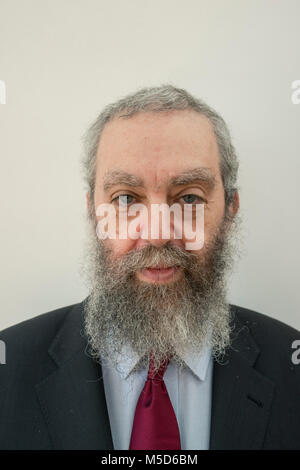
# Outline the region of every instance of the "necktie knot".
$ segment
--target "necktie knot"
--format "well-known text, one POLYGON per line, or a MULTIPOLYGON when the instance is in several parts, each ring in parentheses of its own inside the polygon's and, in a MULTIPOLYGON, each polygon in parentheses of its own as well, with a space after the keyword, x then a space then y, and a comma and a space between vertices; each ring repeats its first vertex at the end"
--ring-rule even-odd
POLYGON ((170 358, 168 358, 160 363, 159 369, 155 371, 154 367, 154 363, 152 354, 150 351, 149 360, 149 368, 148 373, 147 380, 151 380, 162 381, 165 372, 170 360, 170 358))

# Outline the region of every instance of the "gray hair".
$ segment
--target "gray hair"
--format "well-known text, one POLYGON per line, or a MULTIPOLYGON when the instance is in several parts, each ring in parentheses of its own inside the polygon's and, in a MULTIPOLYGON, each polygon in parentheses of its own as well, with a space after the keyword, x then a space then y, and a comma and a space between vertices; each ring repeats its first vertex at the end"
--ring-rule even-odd
POLYGON ((207 117, 211 123, 215 134, 219 150, 220 158, 220 169, 224 188, 225 206, 227 210, 233 196, 237 189, 236 185, 238 169, 238 161, 234 146, 232 144, 229 130, 223 118, 213 109, 201 100, 194 97, 185 90, 167 84, 156 87, 151 87, 143 88, 134 93, 128 95, 112 104, 107 105, 90 127, 86 133, 84 139, 84 145, 85 149, 83 161, 84 177, 88 187, 92 208, 94 195, 96 163, 97 151, 101 135, 105 124, 114 119, 116 116, 121 117, 128 118, 140 112, 148 112, 152 111, 161 112, 171 110, 182 110, 191 109, 207 117))

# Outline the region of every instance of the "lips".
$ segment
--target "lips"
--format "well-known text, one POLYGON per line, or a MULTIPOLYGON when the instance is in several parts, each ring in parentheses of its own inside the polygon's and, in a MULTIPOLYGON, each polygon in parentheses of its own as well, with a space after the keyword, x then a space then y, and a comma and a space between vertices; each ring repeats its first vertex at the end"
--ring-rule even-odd
POLYGON ((175 266, 159 265, 155 266, 150 266, 144 269, 158 269, 160 270, 167 269, 175 267, 175 266))
POLYGON ((152 267, 146 268, 141 271, 143 276, 149 279, 149 280, 158 281, 163 281, 171 279, 179 269, 179 266, 170 266, 172 267, 160 266, 159 267, 155 266, 157 267, 152 267))

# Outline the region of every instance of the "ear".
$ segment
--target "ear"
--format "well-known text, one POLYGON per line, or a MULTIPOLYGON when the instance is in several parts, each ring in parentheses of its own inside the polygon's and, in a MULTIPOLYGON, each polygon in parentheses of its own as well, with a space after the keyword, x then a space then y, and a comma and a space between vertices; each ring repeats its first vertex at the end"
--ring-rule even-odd
POLYGON ((90 205, 91 207, 90 199, 90 195, 88 191, 86 194, 86 203, 88 212, 90 212, 90 205))
POLYGON ((239 194, 237 190, 236 192, 235 192, 230 205, 229 208, 229 209, 231 212, 232 217, 234 217, 238 211, 240 206, 239 194))
POLYGON ((230 204, 227 210, 227 218, 229 222, 229 225, 231 225, 231 223, 238 211, 240 206, 239 194, 238 191, 235 191, 230 204))

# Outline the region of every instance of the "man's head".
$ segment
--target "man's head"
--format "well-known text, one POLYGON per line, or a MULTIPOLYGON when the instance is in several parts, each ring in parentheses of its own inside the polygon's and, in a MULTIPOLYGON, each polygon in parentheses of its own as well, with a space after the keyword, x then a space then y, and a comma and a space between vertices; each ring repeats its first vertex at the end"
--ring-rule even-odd
MULTIPOLYGON (((229 342, 229 309, 226 300, 225 278, 232 259, 231 241, 239 203, 236 185, 238 163, 226 124, 221 117, 204 103, 194 98, 185 91, 168 86, 144 89, 107 107, 91 127, 86 137, 85 176, 88 184, 87 201, 90 231, 86 273, 92 290, 85 307, 85 327, 95 356, 107 357, 116 365, 123 346, 131 348, 146 361, 150 348, 158 367, 160 361, 171 353, 181 366, 181 356, 188 349, 196 353, 206 344, 212 347, 215 355, 222 353, 229 342), (184 227, 180 239, 174 237, 174 223, 168 239, 163 238, 161 230, 156 238, 151 235, 151 212, 154 204, 188 206, 195 227, 197 206, 202 203, 204 210, 204 243, 201 249, 190 251, 185 248, 187 239, 184 227), (96 212, 100 204, 108 204, 114 207, 117 221, 134 204, 141 204, 147 209, 149 216, 147 237, 142 236, 100 240, 96 234, 96 226, 100 219, 96 212)), ((137 231, 143 232, 140 223, 137 231)))

